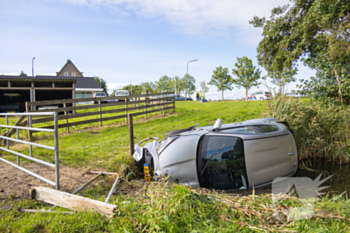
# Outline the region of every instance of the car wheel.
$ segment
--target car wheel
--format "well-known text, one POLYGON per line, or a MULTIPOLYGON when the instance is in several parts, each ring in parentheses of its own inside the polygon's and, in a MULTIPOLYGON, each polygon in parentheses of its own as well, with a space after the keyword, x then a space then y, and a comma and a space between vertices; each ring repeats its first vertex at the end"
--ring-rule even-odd
POLYGON ((260 100, 264 100, 264 98, 262 97, 260 97, 260 100))
POLYGON ((249 101, 251 99, 247 98, 246 101, 249 101))

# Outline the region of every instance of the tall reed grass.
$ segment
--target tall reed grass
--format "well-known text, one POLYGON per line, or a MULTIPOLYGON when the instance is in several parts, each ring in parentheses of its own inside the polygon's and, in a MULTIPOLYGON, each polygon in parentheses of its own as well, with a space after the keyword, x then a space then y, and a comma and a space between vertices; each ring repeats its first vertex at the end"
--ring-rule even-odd
POLYGON ((331 105, 323 105, 322 103, 314 101, 302 101, 299 99, 279 97, 271 101, 269 101, 267 110, 264 114, 265 117, 273 117, 288 122, 294 134, 299 152, 299 157, 301 160, 306 159, 315 159, 324 158, 328 160, 333 160, 338 161, 341 163, 348 163, 349 161, 350 115, 350 108, 331 105))

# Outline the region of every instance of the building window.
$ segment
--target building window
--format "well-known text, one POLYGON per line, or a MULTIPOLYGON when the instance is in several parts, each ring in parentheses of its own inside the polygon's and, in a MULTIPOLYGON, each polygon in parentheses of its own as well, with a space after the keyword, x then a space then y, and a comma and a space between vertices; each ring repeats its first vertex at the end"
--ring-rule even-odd
POLYGON ((64 76, 68 76, 68 72, 64 72, 64 76))
POLYGON ((73 73, 72 71, 72 77, 75 77, 76 76, 74 71, 73 73))

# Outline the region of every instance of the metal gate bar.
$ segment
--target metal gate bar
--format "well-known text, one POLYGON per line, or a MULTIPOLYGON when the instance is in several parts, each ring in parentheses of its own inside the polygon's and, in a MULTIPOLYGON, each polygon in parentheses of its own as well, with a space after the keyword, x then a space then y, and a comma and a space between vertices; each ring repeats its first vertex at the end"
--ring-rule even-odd
POLYGON ((16 135, 17 139, 5 136, 0 135, 0 139, 6 140, 6 145, 7 149, 0 145, 0 150, 13 154, 17 156, 17 165, 5 159, 0 157, 0 161, 2 161, 43 181, 52 185, 56 187, 56 189, 60 189, 59 176, 59 155, 58 132, 58 112, 40 112, 36 113, 0 113, 0 116, 6 116, 6 125, 0 125, 0 128, 7 128, 16 129, 17 133, 16 135), (50 132, 54 134, 54 147, 40 144, 26 141, 19 139, 19 130, 24 130, 42 132, 50 132), (50 167, 55 168, 55 174, 56 182, 54 182, 20 166, 20 157, 30 160, 50 167), (31 116, 47 116, 52 114, 54 118, 54 129, 49 129, 35 128, 31 127, 31 116), (50 163, 39 159, 33 158, 32 147, 34 146, 54 151, 55 153, 55 164, 50 163), (28 116, 28 127, 18 126, 10 126, 8 122, 8 116, 28 116), (9 141, 13 141, 15 142, 29 145, 30 154, 29 156, 9 149, 9 141))

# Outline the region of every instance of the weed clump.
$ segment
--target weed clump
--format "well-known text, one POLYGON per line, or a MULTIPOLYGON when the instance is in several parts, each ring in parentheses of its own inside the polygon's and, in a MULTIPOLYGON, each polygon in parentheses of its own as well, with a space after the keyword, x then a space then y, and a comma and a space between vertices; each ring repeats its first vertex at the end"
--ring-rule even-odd
POLYGON ((286 98, 282 97, 278 97, 268 103, 267 111, 263 115, 266 117, 273 117, 288 122, 294 134, 299 152, 299 157, 301 160, 306 159, 315 159, 324 158, 328 160, 334 160, 343 163, 348 163, 349 161, 350 113, 349 107, 342 107, 331 105, 325 105, 319 102, 313 101, 304 102, 299 99, 286 98))

